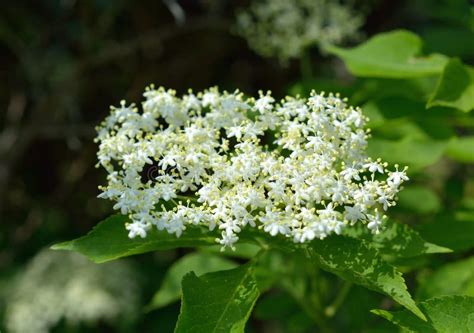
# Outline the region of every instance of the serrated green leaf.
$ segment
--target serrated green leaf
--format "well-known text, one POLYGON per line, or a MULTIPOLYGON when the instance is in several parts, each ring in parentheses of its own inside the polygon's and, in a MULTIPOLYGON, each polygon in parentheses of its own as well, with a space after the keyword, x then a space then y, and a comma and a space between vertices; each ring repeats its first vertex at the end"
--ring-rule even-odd
POLYGON ((183 278, 182 285, 183 295, 181 309, 176 328, 174 333, 204 333, 219 332, 226 333, 230 332, 235 333, 244 332, 245 325, 249 317, 253 307, 259 295, 257 283, 253 275, 253 265, 247 264, 234 269, 211 273, 198 277, 192 272, 188 274, 183 278))
POLYGON ((459 59, 451 59, 445 67, 441 75, 436 88, 432 96, 428 102, 426 107, 441 106, 452 107, 467 112, 474 109, 474 68, 463 64, 459 59))
POLYGON ((448 145, 446 151, 446 155, 452 159, 458 162, 469 163, 474 163, 474 136, 468 136, 466 137, 458 137, 451 140, 448 145))
POLYGON ((397 163, 401 165, 407 165, 414 169, 420 169, 436 163, 442 156, 445 150, 447 144, 443 141, 425 140, 420 140, 409 138, 403 139, 398 141, 373 138, 369 140, 368 148, 368 152, 371 157, 375 158, 379 157, 392 164, 397 163))
POLYGON ((372 310, 373 313, 382 317, 388 320, 394 324, 409 332, 420 333, 420 332, 427 333, 474 333, 474 298, 466 296, 444 296, 446 297, 434 298, 421 303, 420 306, 428 318, 427 322, 422 321, 411 313, 405 310, 397 312, 391 312, 383 310, 372 310))
POLYGON ((474 296, 474 257, 447 264, 436 270, 420 284, 417 294, 417 299, 428 299, 433 297, 453 295, 459 295, 474 296))
POLYGON ((346 49, 334 46, 327 47, 327 51, 342 58, 350 72, 356 76, 367 77, 396 78, 410 78, 437 74, 441 72, 446 62, 446 57, 438 54, 423 57, 419 56, 422 46, 422 41, 418 36, 408 31, 402 30, 398 30, 390 32, 378 34, 359 46, 350 49, 346 49))
MULTIPOLYGON (((298 245, 287 239, 272 237, 255 230, 245 230, 239 235, 242 242, 253 243, 265 248, 274 248, 292 253, 296 251, 324 269, 370 289, 386 294, 422 318, 423 314, 419 311, 407 290, 403 277, 395 268, 383 260, 375 249, 369 247, 363 241, 341 236, 334 236, 321 240, 316 240, 307 245, 298 245)), ((127 221, 127 217, 115 215, 105 220, 98 225, 87 235, 75 240, 55 245, 54 249, 70 250, 79 252, 96 262, 103 262, 123 257, 156 250, 162 250, 180 247, 194 247, 208 245, 215 245, 215 234, 199 228, 188 228, 180 238, 152 229, 146 239, 129 239, 123 224, 127 221)))
POLYGON ((79 252, 95 262, 100 263, 132 255, 144 253, 156 250, 164 250, 182 247, 194 247, 215 244, 215 235, 208 231, 197 228, 188 227, 181 237, 178 238, 174 235, 169 234, 165 231, 159 231, 155 228, 152 228, 145 239, 138 238, 130 239, 124 225, 129 220, 126 216, 118 215, 113 215, 98 224, 86 235, 77 239, 53 245, 51 248, 55 250, 66 250, 79 252))
POLYGON ((150 304, 147 308, 149 310, 157 309, 179 300, 181 296, 181 282, 184 276, 191 271, 198 275, 202 275, 210 272, 224 270, 233 268, 237 266, 235 262, 219 256, 207 253, 191 253, 181 258, 172 265, 167 272, 159 289, 155 294, 150 304))
POLYGON ((419 317, 425 319, 424 315, 416 305, 407 289, 404 279, 401 273, 397 271, 395 267, 384 261, 376 250, 369 247, 362 241, 346 237, 334 236, 321 241, 312 242, 306 249, 307 256, 324 269, 334 273, 345 279, 375 291, 380 292, 389 296, 419 317))
POLYGON ((273 248, 281 250, 288 253, 296 253, 309 259, 311 262, 325 270, 335 274, 344 279, 389 296, 421 318, 424 318, 423 313, 419 310, 408 291, 402 275, 395 267, 384 261, 378 251, 374 248, 368 246, 366 242, 362 240, 344 236, 330 236, 322 240, 315 240, 307 244, 295 244, 291 240, 280 237, 265 238, 254 231, 244 231, 240 236, 243 241, 252 241, 260 237, 260 242, 266 242, 269 248, 273 248))
POLYGON ((384 226, 383 230, 378 234, 373 234, 364 226, 348 228, 347 227, 343 234, 353 237, 366 240, 374 247, 378 249, 382 254, 396 258, 408 258, 428 254, 453 252, 450 249, 433 244, 426 241, 421 237, 419 233, 406 224, 397 223, 389 220, 384 226))

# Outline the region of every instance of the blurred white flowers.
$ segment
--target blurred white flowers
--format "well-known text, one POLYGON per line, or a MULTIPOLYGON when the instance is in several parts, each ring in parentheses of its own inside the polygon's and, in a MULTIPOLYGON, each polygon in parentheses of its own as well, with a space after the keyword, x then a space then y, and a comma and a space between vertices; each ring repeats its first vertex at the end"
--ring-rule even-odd
POLYGON ((396 195, 404 181, 408 179, 404 170, 389 171, 385 162, 368 158, 365 152, 368 134, 364 127, 366 120, 360 109, 349 106, 339 96, 312 93, 310 99, 287 97, 277 104, 269 92, 256 98, 246 98, 238 91, 234 93, 220 92, 214 88, 195 94, 191 92, 178 99, 174 91, 150 87, 146 90, 142 113, 134 105, 112 108, 111 113, 98 129, 99 162, 108 172, 108 185, 101 188, 100 197, 116 201, 114 208, 130 216, 132 222, 126 226, 130 237, 145 237, 152 225, 180 237, 188 225, 202 225, 212 230, 217 228, 221 235, 217 242, 232 249, 242 228, 259 228, 273 236, 280 234, 291 238, 296 242, 303 242, 341 232, 348 224, 363 223, 370 229, 377 233, 384 218, 382 211, 395 204, 396 195))
POLYGON ((283 63, 292 58, 299 58, 305 49, 314 45, 339 44, 347 40, 357 38, 359 34, 358 31, 364 22, 364 16, 360 12, 356 12, 349 6, 333 0, 265 0, 261 1, 253 0, 246 11, 240 12, 237 17, 237 32, 248 40, 249 46, 262 56, 269 57, 278 57, 283 63))
POLYGON ((137 277, 132 268, 125 261, 117 261, 101 265, 94 264, 79 254, 44 250, 35 256, 28 264, 25 270, 14 284, 7 301, 6 324, 9 332, 28 333, 37 333, 48 332, 62 320, 72 325, 82 323, 88 324, 101 320, 111 323, 120 323, 120 319, 133 317, 139 307, 137 277))

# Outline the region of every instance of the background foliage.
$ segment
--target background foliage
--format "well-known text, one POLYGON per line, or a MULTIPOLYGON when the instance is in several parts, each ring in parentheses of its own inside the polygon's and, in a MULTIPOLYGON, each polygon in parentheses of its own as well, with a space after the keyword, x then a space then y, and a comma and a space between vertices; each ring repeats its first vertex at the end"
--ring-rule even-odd
MULTIPOLYGON (((284 66, 276 59, 262 58, 249 49, 244 39, 232 33, 236 10, 248 5, 248 1, 178 1, 185 14, 184 20, 171 12, 173 1, 156 1, 46 0, 3 4, 0 13, 0 55, 1 59, 0 120, 0 313, 3 331, 11 317, 12 305, 35 294, 31 287, 21 288, 25 275, 68 284, 54 275, 33 274, 35 262, 46 256, 42 249, 60 240, 78 238, 112 213, 110 202, 97 199, 97 185, 104 182, 104 171, 95 168, 94 127, 122 97, 138 103, 143 87, 153 82, 183 92, 191 87, 196 90, 216 85, 229 90, 238 88, 252 96, 260 89, 274 91, 276 98, 289 93, 307 94, 311 89, 339 92, 369 115, 373 136, 370 142, 370 153, 392 163, 409 166, 410 181, 400 196, 399 205, 392 209, 386 232, 374 237, 356 229, 343 237, 332 237, 303 249, 276 239, 268 246, 279 248, 255 257, 259 245, 257 235, 247 235, 248 243, 236 252, 218 256, 212 235, 202 235, 199 230, 184 234, 177 244, 157 233, 148 244, 126 240, 121 225, 122 217, 112 217, 96 228, 92 236, 58 246, 80 251, 99 263, 131 254, 148 253, 120 260, 124 267, 123 286, 135 292, 134 309, 122 312, 122 320, 111 320, 106 316, 92 320, 65 315, 54 323, 54 332, 172 332, 178 319, 181 282, 183 278, 183 307, 177 331, 189 331, 193 299, 205 299, 219 311, 234 289, 244 291, 248 298, 221 315, 227 320, 206 323, 225 333, 230 320, 238 332, 246 325, 248 332, 397 332, 399 326, 415 332, 468 332, 473 326, 474 268, 474 112, 474 8, 464 0, 368 1, 363 9, 370 8, 363 32, 368 40, 353 49, 349 45, 309 50, 310 66, 296 59, 284 66), (201 295, 197 287, 210 288, 224 278, 228 283, 213 295, 201 295), (442 313, 449 312, 454 319, 446 322, 442 313), (110 243, 97 235, 106 230, 110 243), (222 276, 213 272, 231 268, 222 276), (399 275, 403 271, 408 291, 399 275)), ((97 295, 107 295, 107 279, 98 279, 97 295)), ((104 305, 103 297, 81 306, 104 305)), ((79 271, 83 261, 72 274, 78 279, 85 275, 79 271)))

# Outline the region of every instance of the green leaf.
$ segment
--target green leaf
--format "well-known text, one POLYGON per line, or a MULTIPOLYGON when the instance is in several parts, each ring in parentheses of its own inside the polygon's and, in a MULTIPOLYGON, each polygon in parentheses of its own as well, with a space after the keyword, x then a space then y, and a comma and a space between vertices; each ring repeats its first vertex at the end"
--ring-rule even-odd
POLYGON ((132 255, 144 253, 156 250, 164 250, 182 247, 193 247, 207 245, 215 245, 215 236, 210 231, 197 228, 188 227, 181 237, 178 238, 174 235, 169 234, 165 231, 159 231, 155 228, 152 228, 145 239, 137 237, 133 239, 129 238, 124 224, 130 220, 126 216, 118 215, 113 215, 98 224, 86 235, 77 239, 53 245, 51 248, 55 250, 66 250, 79 252, 95 262, 100 263, 132 255))
POLYGON ((354 48, 346 49, 333 46, 328 47, 327 51, 342 58, 350 72, 356 76, 367 77, 396 78, 410 78, 437 74, 441 72, 447 60, 445 56, 434 54, 430 56, 422 57, 419 56, 422 46, 422 41, 418 36, 408 31, 402 30, 391 31, 393 32, 382 33, 373 37, 366 42, 354 48))
POLYGON ((420 186, 410 186, 403 189, 398 195, 399 196, 398 205, 399 206, 404 209, 421 214, 427 214, 434 213, 438 212, 441 208, 441 204, 440 200, 434 191, 426 187, 420 186))
POLYGON ((474 211, 468 211, 466 212, 459 212, 439 215, 432 222, 421 224, 418 230, 423 238, 430 242, 452 249, 454 251, 465 251, 474 248, 474 211))
POLYGON ((326 321, 322 314, 322 308, 319 299, 324 298, 322 290, 325 284, 322 275, 317 273, 319 267, 299 252, 290 253, 289 251, 271 249, 273 250, 264 251, 258 258, 255 265, 255 275, 259 284, 259 288, 262 292, 271 288, 275 288, 286 291, 297 303, 300 309, 310 318, 320 326, 326 326, 326 321), (316 291, 315 280, 317 283, 318 291, 316 291))
POLYGON ((470 258, 447 264, 436 270, 420 284, 417 294, 417 299, 426 299, 434 297, 452 295, 459 295, 474 296, 474 257, 470 257, 470 258))
POLYGON ((404 139, 395 141, 395 140, 378 139, 374 138, 369 140, 368 149, 369 155, 374 158, 380 158, 392 164, 397 163, 401 165, 407 165, 414 169, 420 169, 436 163, 442 156, 445 150, 447 144, 443 141, 425 140, 414 139, 409 137, 404 139))
MULTIPOLYGON (((433 76, 426 76, 422 77, 402 79, 382 78, 356 78, 355 82, 356 88, 353 94, 349 95, 351 105, 359 105, 375 99, 377 100, 392 97, 409 99, 414 100, 427 99, 432 93, 437 83, 437 77, 433 76)), ((424 102, 422 105, 423 110, 427 109, 424 102)))
POLYGON ((375 120, 370 120, 368 124, 376 138, 395 139, 401 139, 410 137, 412 140, 448 139, 452 137, 456 134, 451 123, 454 115, 453 109, 438 107, 427 112, 425 102, 410 98, 399 96, 390 96, 368 101, 362 108, 363 112, 371 118, 375 115, 375 120))
POLYGON ((254 257, 262 249, 257 245, 248 243, 239 243, 237 247, 233 250, 227 247, 222 250, 222 245, 215 245, 200 247, 199 250, 207 253, 218 254, 219 256, 223 256, 235 258, 250 259, 254 257))
MULTIPOLYGON (((403 277, 393 266, 384 261, 376 250, 368 246, 361 240, 338 236, 329 237, 323 240, 316 240, 307 245, 297 245, 290 240, 276 237, 271 237, 259 231, 244 229, 239 236, 242 242, 253 243, 265 248, 276 248, 290 253, 297 252, 322 268, 343 278, 389 296, 422 318, 423 314, 419 311, 407 290, 403 277)), ((193 247, 209 245, 215 245, 215 234, 206 230, 189 227, 180 238, 152 229, 146 239, 129 239, 123 224, 127 221, 127 217, 115 215, 105 220, 98 225, 87 235, 78 239, 53 246, 54 249, 70 250, 79 252, 96 262, 103 262, 132 255, 157 250, 162 250, 180 247, 193 247)))
POLYGON ((181 296, 181 282, 184 276, 191 271, 198 275, 201 275, 206 273, 234 268, 238 265, 232 261, 213 254, 205 253, 191 253, 181 258, 170 267, 166 274, 159 290, 155 294, 150 304, 147 308, 150 310, 162 307, 179 300, 181 296))
POLYGON ((449 143, 447 147, 446 154, 448 156, 456 161, 466 163, 474 163, 474 136, 467 136, 465 137, 459 137, 452 139, 449 143))
POLYGON ((373 101, 370 101, 363 105, 362 110, 363 114, 369 118, 367 125, 367 127, 373 129, 382 126, 385 122, 386 121, 384 116, 377 104, 373 101))
POLYGON ((340 236, 332 236, 322 240, 314 241, 305 248, 306 255, 321 267, 326 270, 348 280, 372 290, 382 293, 389 296, 412 312, 417 316, 424 319, 424 315, 416 305, 408 291, 404 280, 401 273, 397 271, 395 267, 384 261, 376 250, 366 245, 363 241, 351 238, 340 236))
POLYGON ((388 320, 394 324, 409 332, 420 333, 418 332, 429 333, 474 333, 474 298, 466 296, 444 296, 446 297, 434 298, 421 303, 420 305, 428 319, 427 323, 421 320, 408 311, 391 312, 383 310, 372 310, 373 313, 382 317, 388 320))
POLYGON ((201 333, 220 332, 224 333, 231 332, 233 333, 244 332, 245 325, 249 317, 253 307, 259 295, 259 291, 253 273, 253 265, 247 264, 234 269, 211 273, 198 277, 192 272, 188 274, 183 278, 182 285, 183 295, 181 309, 176 328, 174 333, 201 333))
POLYGON ((384 224, 384 229, 378 234, 373 234, 364 226, 355 226, 351 228, 347 228, 344 232, 348 236, 366 240, 374 247, 378 249, 384 255, 396 258, 408 258, 428 254, 453 252, 450 249, 433 244, 426 241, 421 237, 419 233, 407 225, 390 221, 384 224))
POLYGON ((260 242, 264 242, 268 244, 268 248, 275 248, 290 253, 294 253, 306 257, 314 264, 329 272, 333 273, 344 279, 389 296, 421 318, 424 318, 423 313, 419 310, 408 291, 402 275, 395 267, 384 261, 378 251, 374 248, 368 246, 366 242, 362 240, 344 236, 330 236, 322 240, 315 240, 307 244, 296 244, 290 240, 280 237, 265 238, 262 236, 257 235, 255 231, 244 230, 241 234, 241 240, 252 241, 260 237, 260 242))
POLYGON ((397 328, 389 322, 381 320, 377 317, 369 315, 371 310, 379 306, 384 300, 377 294, 369 292, 367 289, 357 286, 353 286, 350 290, 345 299, 338 310, 334 319, 337 323, 344 323, 345 329, 337 331, 339 332, 382 333, 399 333, 397 328))
POLYGON ((428 102, 427 107, 440 106, 452 107, 467 112, 474 109, 474 68, 462 64, 461 60, 455 59, 451 59, 445 67, 439 80, 436 88, 432 96, 428 102))

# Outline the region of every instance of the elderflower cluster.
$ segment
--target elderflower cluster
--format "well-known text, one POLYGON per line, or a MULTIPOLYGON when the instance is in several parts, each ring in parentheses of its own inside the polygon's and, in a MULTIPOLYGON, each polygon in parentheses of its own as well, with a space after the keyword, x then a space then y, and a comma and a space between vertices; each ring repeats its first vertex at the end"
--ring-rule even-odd
POLYGON ((239 13, 237 17, 237 32, 247 40, 251 48, 263 56, 268 57, 277 56, 283 63, 292 58, 300 58, 305 48, 315 45, 339 44, 349 39, 356 38, 364 20, 362 14, 354 12, 349 5, 342 4, 337 1, 327 0, 265 0, 261 1, 253 1, 248 9, 239 13))
POLYGON ((71 253, 43 250, 37 254, 15 280, 7 293, 6 302, 5 323, 9 333, 45 333, 50 332, 60 324, 72 327, 82 324, 89 325, 97 321, 106 322, 112 326, 118 326, 128 320, 132 320, 138 314, 139 304, 139 289, 136 281, 138 277, 128 262, 122 260, 100 265, 94 264, 81 255, 75 253, 71 253))
POLYGON ((364 127, 366 120, 359 108, 353 108, 337 95, 311 92, 311 98, 287 97, 278 104, 269 93, 260 93, 259 98, 246 98, 237 91, 233 93, 219 92, 216 87, 196 94, 190 92, 179 99, 173 90, 156 89, 152 86, 146 90, 141 113, 135 105, 127 106, 124 102, 109 115, 98 129, 99 162, 108 172, 108 185, 103 187, 99 197, 116 201, 114 208, 130 216, 132 222, 126 226, 130 237, 144 237, 153 226, 179 237, 188 225, 199 225, 220 231, 219 244, 233 248, 243 227, 261 229, 273 236, 280 234, 299 242, 321 239, 333 233, 339 234, 348 224, 363 223, 377 233, 384 217, 382 212, 393 206, 401 184, 408 179, 404 170, 388 171, 386 163, 368 158, 365 152, 368 134, 364 127))

